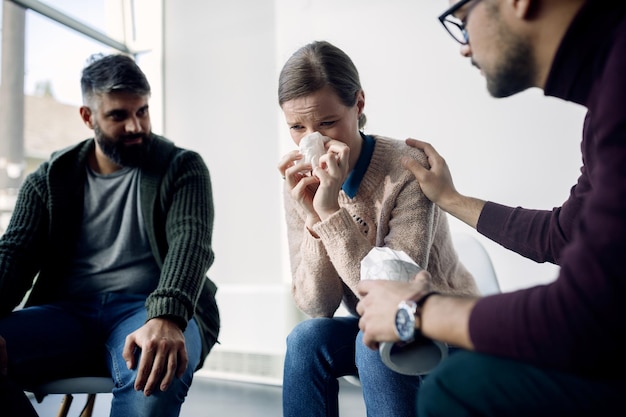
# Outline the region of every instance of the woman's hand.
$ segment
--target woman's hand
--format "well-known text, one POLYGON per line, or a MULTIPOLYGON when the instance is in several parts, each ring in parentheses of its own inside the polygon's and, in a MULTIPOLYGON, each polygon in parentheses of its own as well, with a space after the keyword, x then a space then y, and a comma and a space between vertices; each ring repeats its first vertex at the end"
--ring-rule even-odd
POLYGON ((314 196, 313 203, 315 211, 319 216, 322 221, 340 209, 338 199, 341 188, 348 175, 350 167, 349 168, 350 149, 345 143, 335 140, 330 140, 325 145, 328 152, 319 158, 319 166, 313 170, 313 176, 318 178, 319 182, 319 186, 314 196))
POLYGON ((312 167, 310 163, 306 163, 302 160, 303 156, 298 150, 294 150, 285 155, 278 164, 278 169, 283 177, 290 192, 291 197, 304 209, 307 214, 307 227, 310 229, 314 224, 320 220, 313 206, 313 200, 319 184, 317 177, 310 175, 312 167))

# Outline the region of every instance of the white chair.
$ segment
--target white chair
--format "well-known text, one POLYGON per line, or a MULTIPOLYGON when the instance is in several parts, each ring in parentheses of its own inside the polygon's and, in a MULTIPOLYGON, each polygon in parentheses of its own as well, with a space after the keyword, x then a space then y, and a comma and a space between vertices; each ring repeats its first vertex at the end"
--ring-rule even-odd
POLYGON ((60 394, 64 395, 58 412, 56 417, 67 417, 73 398, 73 394, 87 394, 87 399, 84 407, 79 416, 82 417, 91 417, 93 412, 95 402, 96 394, 101 393, 111 393, 114 386, 113 381, 111 377, 77 377, 57 380, 46 383, 30 390, 34 395, 37 401, 41 402, 46 395, 55 394, 60 394))
POLYGON ((452 236, 453 243, 458 254, 460 260, 463 264, 473 276, 480 292, 484 296, 501 292, 494 268, 488 253, 478 239, 471 235, 466 233, 453 233, 452 236))

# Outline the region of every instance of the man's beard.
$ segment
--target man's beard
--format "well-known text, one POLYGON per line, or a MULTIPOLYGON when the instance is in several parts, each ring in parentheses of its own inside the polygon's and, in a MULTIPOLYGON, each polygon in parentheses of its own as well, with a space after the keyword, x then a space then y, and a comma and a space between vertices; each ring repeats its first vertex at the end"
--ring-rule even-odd
POLYGON ((149 145, 151 137, 150 133, 129 134, 120 136, 116 139, 103 133, 97 124, 94 127, 94 135, 95 139, 103 153, 113 162, 119 166, 128 167, 136 167, 140 165, 143 153, 149 145), (140 144, 126 145, 125 142, 139 138, 143 139, 140 144))
POLYGON ((498 98, 508 97, 528 89, 534 85, 536 68, 531 49, 526 41, 515 37, 509 33, 504 33, 500 31, 502 41, 500 46, 504 52, 494 72, 490 74, 486 74, 487 84, 487 89, 492 96, 498 98))

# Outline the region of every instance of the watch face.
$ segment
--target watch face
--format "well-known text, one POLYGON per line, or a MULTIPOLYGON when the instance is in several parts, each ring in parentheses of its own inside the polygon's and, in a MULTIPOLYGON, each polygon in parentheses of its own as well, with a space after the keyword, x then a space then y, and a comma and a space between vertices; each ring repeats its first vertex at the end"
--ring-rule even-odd
POLYGON ((414 317, 408 309, 404 308, 398 308, 396 315, 396 329, 399 336, 401 340, 406 341, 412 339, 414 335, 414 317))

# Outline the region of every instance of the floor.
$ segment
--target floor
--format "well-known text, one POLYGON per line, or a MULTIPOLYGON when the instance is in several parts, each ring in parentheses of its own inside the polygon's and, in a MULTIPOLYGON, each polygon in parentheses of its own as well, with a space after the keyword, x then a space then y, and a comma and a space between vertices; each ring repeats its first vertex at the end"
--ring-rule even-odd
MULTIPOLYGON (((282 415, 281 396, 281 386, 257 384, 213 379, 202 377, 196 377, 181 411, 181 417, 203 417, 222 416, 245 417, 277 417, 282 415)), ((340 417, 364 417, 365 413, 360 387, 340 379, 340 417)), ((42 403, 38 403, 33 399, 33 403, 40 417, 55 417, 62 399, 62 395, 51 395, 43 399, 42 403)), ((98 394, 93 417, 108 417, 111 394, 98 394)), ((78 417, 83 406, 86 395, 79 394, 74 396, 68 417, 78 417)))

